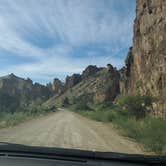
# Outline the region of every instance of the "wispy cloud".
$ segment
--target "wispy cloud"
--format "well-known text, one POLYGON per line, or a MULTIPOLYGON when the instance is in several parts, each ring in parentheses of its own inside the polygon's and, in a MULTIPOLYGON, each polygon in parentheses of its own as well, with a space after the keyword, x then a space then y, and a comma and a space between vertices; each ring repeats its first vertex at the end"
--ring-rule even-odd
POLYGON ((43 82, 47 82, 53 80, 53 78, 58 77, 62 80, 64 80, 67 74, 68 75, 69 75, 73 73, 80 73, 84 70, 86 66, 91 64, 99 66, 104 66, 109 62, 111 62, 114 66, 121 67, 121 64, 123 64, 123 59, 119 58, 113 58, 110 56, 103 56, 91 57, 93 56, 86 57, 72 58, 63 56, 57 57, 59 56, 54 57, 54 56, 46 60, 47 59, 43 59, 37 62, 33 63, 27 63, 18 65, 14 65, 9 68, 5 69, 6 70, 1 70, 1 73, 4 75, 8 73, 12 73, 14 70, 16 74, 22 77, 30 77, 35 81, 42 80, 43 78, 43 82))
MULTIPOLYGON (((14 55, 13 58, 18 58, 18 65, 14 64, 7 68, 3 67, 0 73, 1 75, 10 72, 14 72, 17 74, 32 77, 37 80, 39 77, 43 77, 43 80, 47 80, 50 78, 58 76, 62 78, 65 74, 76 72, 80 72, 83 68, 89 64, 96 64, 100 66, 108 63, 112 63, 118 67, 123 65, 122 50, 126 50, 131 45, 132 37, 132 30, 135 6, 135 2, 130 0, 104 0, 103 1, 97 0, 40 0, 0 0, 0 50, 5 50, 14 55), (37 60, 33 62, 19 62, 19 56, 26 57, 31 57, 37 60), (76 48, 82 48, 82 52, 78 52, 81 56, 74 55, 76 48), (85 50, 86 48, 93 46, 93 48, 89 51, 85 50)), ((124 51, 124 58, 126 53, 125 51, 124 51)))

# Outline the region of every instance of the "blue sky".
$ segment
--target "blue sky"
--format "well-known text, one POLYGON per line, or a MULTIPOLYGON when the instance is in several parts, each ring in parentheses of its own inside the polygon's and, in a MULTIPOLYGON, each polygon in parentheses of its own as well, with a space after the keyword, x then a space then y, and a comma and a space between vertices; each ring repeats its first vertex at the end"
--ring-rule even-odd
POLYGON ((69 75, 73 73, 80 73, 86 66, 90 65, 104 66, 109 63, 119 68, 123 66, 128 49, 132 44, 133 28, 133 23, 135 16, 135 0, 0 0, 0 76, 12 73, 25 78, 29 77, 36 82, 45 83, 53 80, 53 78, 57 77, 64 81, 66 75, 69 75))

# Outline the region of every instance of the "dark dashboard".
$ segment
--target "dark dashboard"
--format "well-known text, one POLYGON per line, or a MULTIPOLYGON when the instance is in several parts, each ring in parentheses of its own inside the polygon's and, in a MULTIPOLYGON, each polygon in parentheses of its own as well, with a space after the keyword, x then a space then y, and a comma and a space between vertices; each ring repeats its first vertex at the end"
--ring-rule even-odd
POLYGON ((55 166, 108 166, 159 166, 166 165, 166 157, 162 156, 153 156, 135 155, 123 154, 119 153, 105 152, 97 152, 87 151, 68 149, 55 148, 39 147, 24 146, 22 145, 1 143, 0 148, 0 166, 55 166))

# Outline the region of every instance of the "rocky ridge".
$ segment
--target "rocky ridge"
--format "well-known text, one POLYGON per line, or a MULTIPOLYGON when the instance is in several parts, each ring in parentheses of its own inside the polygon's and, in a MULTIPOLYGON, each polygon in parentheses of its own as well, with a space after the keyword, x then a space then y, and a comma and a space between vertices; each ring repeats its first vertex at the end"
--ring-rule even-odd
POLYGON ((108 63, 107 67, 99 68, 95 66, 91 65, 86 68, 82 73, 83 74, 74 74, 70 77, 67 77, 65 85, 67 87, 64 93, 63 93, 59 96, 55 95, 45 103, 50 104, 60 103, 67 97, 71 103, 76 98, 80 98, 78 97, 83 96, 88 99, 89 102, 96 103, 100 103, 106 101, 111 101, 116 97, 119 92, 119 78, 120 78, 118 70, 111 65, 109 64, 108 63))
POLYGON ((65 87, 64 83, 57 78, 56 77, 53 81, 53 83, 49 83, 45 86, 53 93, 51 94, 61 94, 65 91, 65 87))
POLYGON ((10 108, 14 110, 21 106, 27 106, 30 104, 39 104, 45 101, 50 97, 51 97, 51 91, 46 87, 40 84, 36 83, 33 84, 32 80, 28 78, 29 79, 25 79, 15 76, 13 73, 3 77, 0 77, 0 111, 5 110, 7 109, 5 108, 10 108))

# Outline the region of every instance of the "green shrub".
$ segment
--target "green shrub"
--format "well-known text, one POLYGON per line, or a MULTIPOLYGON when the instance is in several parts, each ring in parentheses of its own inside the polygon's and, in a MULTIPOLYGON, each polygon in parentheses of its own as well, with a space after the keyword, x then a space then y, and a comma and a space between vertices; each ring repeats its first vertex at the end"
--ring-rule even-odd
POLYGON ((166 122, 165 120, 157 119, 152 117, 148 117, 144 119, 143 123, 143 127, 141 132, 142 136, 141 135, 140 141, 149 147, 153 150, 158 153, 161 153, 166 155, 165 150, 164 152, 166 145, 166 122))
POLYGON ((134 119, 130 119, 122 118, 123 119, 118 119, 114 122, 117 124, 126 132, 122 133, 125 134, 126 136, 136 139, 137 141, 139 137, 140 139, 142 129, 140 125, 138 124, 139 122, 134 119))
POLYGON ((9 112, 14 112, 14 110, 16 110, 20 105, 20 104, 19 100, 15 97, 10 96, 9 94, 4 91, 5 90, 0 89, 0 112, 4 112, 2 111, 9 112))
POLYGON ((62 107, 66 107, 70 105, 68 97, 65 97, 62 102, 62 107))
POLYGON ((93 110, 90 106, 92 95, 87 93, 85 94, 83 94, 76 98, 73 98, 72 102, 73 104, 72 109, 75 111, 89 111, 93 110))
POLYGON ((0 112, 0 128, 4 127, 13 126, 25 121, 26 120, 31 118, 36 117, 40 115, 44 115, 50 113, 50 112, 54 112, 56 110, 56 106, 46 107, 41 107, 43 106, 38 107, 34 107, 35 106, 31 107, 21 108, 17 111, 13 112, 0 112))
POLYGON ((152 104, 155 99, 152 97, 148 96, 144 96, 136 95, 137 96, 129 95, 121 95, 123 96, 119 96, 116 100, 117 101, 115 101, 117 105, 119 105, 122 109, 123 110, 129 111, 130 115, 134 116, 136 119, 140 119, 145 117, 148 112, 149 114, 149 112, 152 108, 152 104))
POLYGON ((26 113, 22 112, 15 112, 13 113, 4 113, 2 114, 1 112, 0 117, 1 115, 0 124, 0 128, 3 127, 11 126, 16 125, 19 123, 23 122, 24 120, 28 118, 26 113))
POLYGON ((112 102, 111 101, 109 102, 105 102, 98 104, 97 104, 94 106, 96 110, 101 110, 99 111, 103 110, 104 110, 104 111, 108 109, 111 110, 109 109, 114 107, 114 106, 112 102))
POLYGON ((80 102, 75 104, 72 106, 72 109, 75 111, 91 111, 92 110, 88 105, 88 104, 80 102))
POLYGON ((77 97, 75 97, 72 99, 72 103, 75 104, 80 103, 80 102, 88 104, 93 102, 93 95, 89 93, 85 93, 77 97))
POLYGON ((108 119, 108 121, 113 122, 118 121, 116 120, 121 120, 123 118, 119 111, 112 110, 107 114, 106 115, 108 119))
POLYGON ((98 121, 103 121, 102 117, 103 118, 101 115, 102 113, 98 111, 94 111, 96 112, 89 113, 88 116, 92 119, 98 121))

